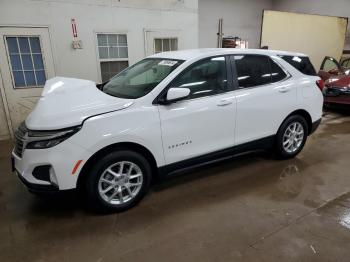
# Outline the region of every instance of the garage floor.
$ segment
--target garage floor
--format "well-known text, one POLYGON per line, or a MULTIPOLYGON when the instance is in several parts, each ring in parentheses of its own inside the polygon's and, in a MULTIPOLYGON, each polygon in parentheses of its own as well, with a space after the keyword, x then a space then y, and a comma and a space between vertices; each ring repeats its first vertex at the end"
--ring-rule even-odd
POLYGON ((29 194, 10 171, 9 159, 10 143, 0 143, 0 261, 73 261, 77 260, 92 261, 199 261, 300 261, 349 261, 350 245, 350 114, 327 113, 320 128, 311 138, 298 158, 286 161, 277 161, 265 154, 255 154, 211 166, 167 181, 155 186, 148 196, 135 208, 122 214, 98 215, 89 213, 74 193, 43 200, 29 194))

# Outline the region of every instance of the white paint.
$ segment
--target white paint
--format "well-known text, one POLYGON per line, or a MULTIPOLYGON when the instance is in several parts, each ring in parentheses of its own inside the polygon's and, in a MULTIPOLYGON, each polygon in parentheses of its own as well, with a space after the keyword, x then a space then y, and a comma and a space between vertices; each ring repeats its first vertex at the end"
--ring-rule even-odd
MULTIPOLYGON (((280 125, 285 118, 296 109, 303 109, 310 113, 313 122, 321 118, 322 112, 323 97, 315 82, 318 77, 304 75, 283 60, 278 61, 290 74, 291 78, 285 82, 276 83, 262 87, 235 90, 225 93, 194 99, 190 99, 167 105, 154 105, 153 101, 171 81, 191 65, 201 59, 220 55, 237 54, 260 54, 269 56, 273 59, 277 59, 277 54, 287 54, 300 56, 300 54, 266 50, 206 49, 169 52, 164 55, 169 58, 186 60, 171 73, 150 92, 144 96, 134 100, 131 106, 130 100, 112 97, 108 98, 94 90, 91 82, 84 80, 66 79, 60 78, 53 80, 45 90, 43 100, 47 99, 58 100, 56 105, 51 107, 52 101, 46 107, 39 104, 26 123, 43 123, 42 117, 51 114, 54 116, 45 118, 45 129, 52 129, 57 127, 57 119, 62 123, 72 124, 72 120, 81 122, 85 119, 83 126, 76 134, 54 147, 40 150, 24 149, 22 159, 13 153, 16 168, 25 179, 33 183, 42 184, 46 182, 35 179, 32 175, 32 171, 37 165, 48 164, 52 165, 53 173, 57 179, 59 190, 68 189, 76 187, 78 175, 70 175, 73 168, 78 160, 83 160, 83 163, 76 172, 78 173, 91 156, 103 148, 112 144, 122 142, 129 142, 136 143, 148 149, 154 157, 158 167, 201 155, 264 137, 276 134, 280 125), (109 112, 114 99, 117 109, 123 108, 121 101, 125 102, 126 109, 109 112), (305 98, 302 91, 307 87, 314 95, 305 98), (96 97, 99 102, 98 106, 85 106, 96 97), (290 92, 279 92, 280 89, 286 90, 288 84, 290 92), (105 114, 96 115, 105 109, 105 114), (72 112, 72 116, 68 116, 67 112, 72 112), (74 105, 78 110, 71 109, 74 105), (68 101, 64 103, 59 101, 68 101)), ((162 56, 158 54, 152 57, 162 56)))

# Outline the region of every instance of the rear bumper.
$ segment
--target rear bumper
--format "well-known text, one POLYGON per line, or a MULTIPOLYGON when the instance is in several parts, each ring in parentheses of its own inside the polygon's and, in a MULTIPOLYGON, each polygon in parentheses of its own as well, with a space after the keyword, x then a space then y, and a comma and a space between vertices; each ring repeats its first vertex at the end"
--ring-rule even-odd
POLYGON ((320 119, 312 123, 312 125, 309 135, 310 135, 316 131, 319 126, 321 122, 321 117, 320 119))
POLYGON ((325 103, 344 104, 350 104, 350 89, 341 88, 335 87, 325 87, 323 90, 324 101, 325 103))

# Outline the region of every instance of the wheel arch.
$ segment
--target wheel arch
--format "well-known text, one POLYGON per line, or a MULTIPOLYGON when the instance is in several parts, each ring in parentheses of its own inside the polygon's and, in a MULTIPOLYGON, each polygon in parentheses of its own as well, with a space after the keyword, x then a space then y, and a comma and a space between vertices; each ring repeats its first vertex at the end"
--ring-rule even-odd
POLYGON ((76 186, 77 188, 81 188, 85 181, 88 175, 89 171, 93 165, 97 161, 102 157, 111 152, 119 150, 130 150, 139 153, 146 158, 149 162, 151 166, 153 177, 152 175, 152 179, 156 178, 158 174, 158 169, 156 160, 150 150, 143 146, 139 144, 132 142, 121 142, 119 143, 115 143, 107 146, 101 149, 96 152, 86 161, 81 170, 79 174, 76 186))
POLYGON ((306 110, 302 109, 299 109, 294 111, 284 118, 284 119, 281 124, 279 128, 281 127, 281 126, 287 118, 293 115, 299 115, 303 117, 306 121, 308 126, 308 135, 310 135, 312 130, 312 120, 311 116, 306 110))

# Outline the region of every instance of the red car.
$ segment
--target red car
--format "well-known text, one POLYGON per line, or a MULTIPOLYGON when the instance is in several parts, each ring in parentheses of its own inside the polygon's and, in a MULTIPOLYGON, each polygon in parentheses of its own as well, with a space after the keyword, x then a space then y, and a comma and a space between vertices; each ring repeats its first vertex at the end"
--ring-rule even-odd
POLYGON ((348 68, 348 64, 350 67, 350 59, 344 59, 340 65, 337 60, 331 57, 325 57, 321 65, 320 70, 318 74, 325 83, 318 85, 322 90, 324 97, 324 101, 325 105, 350 105, 350 69, 348 68))

